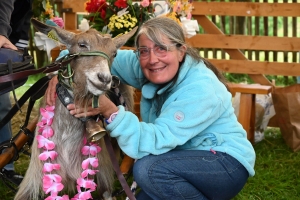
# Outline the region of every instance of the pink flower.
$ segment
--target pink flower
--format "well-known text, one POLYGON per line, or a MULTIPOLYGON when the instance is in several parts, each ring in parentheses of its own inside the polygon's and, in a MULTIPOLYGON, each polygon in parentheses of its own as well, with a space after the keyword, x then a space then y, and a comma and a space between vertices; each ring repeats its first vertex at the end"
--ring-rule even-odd
POLYGON ((82 163, 82 168, 85 169, 83 170, 88 169, 89 164, 90 164, 94 167, 96 167, 94 168, 98 167, 98 158, 93 157, 85 159, 82 163))
POLYGON ((38 148, 42 148, 43 147, 48 150, 52 150, 56 147, 55 146, 54 142, 49 140, 43 136, 42 135, 38 135, 36 136, 38 143, 38 148))
POLYGON ((57 152, 53 151, 45 151, 39 155, 39 159, 43 161, 48 160, 46 159, 51 158, 51 160, 54 160, 57 156, 58 155, 57 152))
POLYGON ((48 105, 44 108, 40 108, 40 112, 42 116, 42 120, 41 121, 50 126, 51 125, 53 121, 54 113, 55 106, 48 106, 48 105))
POLYGON ((62 197, 60 196, 49 196, 44 200, 69 200, 69 196, 67 195, 63 195, 62 197))
POLYGON ((145 8, 146 7, 148 7, 150 3, 149 0, 143 0, 140 4, 141 6, 145 8))
POLYGON ((90 146, 84 146, 81 150, 82 154, 85 155, 89 155, 96 156, 98 152, 99 153, 101 150, 101 149, 97 144, 93 144, 90 146))
POLYGON ((92 190, 93 191, 95 190, 97 186, 95 182, 92 180, 86 180, 82 178, 78 178, 77 181, 78 186, 88 189, 88 188, 92 190))
POLYGON ((62 180, 61 176, 56 174, 45 174, 43 177, 43 186, 45 187, 47 187, 52 186, 50 185, 54 182, 60 183, 62 180))
POLYGON ((45 138, 49 138, 53 136, 54 133, 52 127, 47 125, 44 125, 43 122, 39 122, 37 125, 41 128, 37 130, 39 131, 37 132, 41 133, 42 133, 42 134, 45 138))
POLYGON ((176 2, 173 7, 173 11, 176 12, 180 12, 181 8, 181 2, 177 1, 176 2))
POLYGON ((43 176, 43 190, 47 195, 50 191, 51 192, 51 196, 57 196, 58 192, 62 190, 64 187, 62 183, 61 182, 62 178, 59 175, 55 174, 48 174, 43 176))
POLYGON ((87 190, 89 191, 81 192, 80 192, 74 196, 75 197, 70 200, 87 200, 92 199, 92 197, 91 192, 93 191, 87 190))
POLYGON ((63 28, 64 26, 64 22, 62 18, 58 17, 53 17, 51 20, 55 23, 60 27, 63 28))
POLYGON ((46 187, 43 185, 43 190, 47 195, 50 191, 52 196, 57 196, 58 192, 62 190, 64 187, 62 183, 58 183, 54 182, 50 185, 49 184, 49 188, 47 184, 46 187))
POLYGON ((85 178, 89 175, 95 175, 96 173, 96 172, 100 171, 98 170, 87 169, 85 170, 81 173, 81 177, 84 178, 85 178))
POLYGON ((78 193, 74 196, 75 197, 70 200, 85 200, 92 199, 91 190, 88 190, 84 192, 81 191, 80 186, 77 185, 77 189, 78 193))
POLYGON ((50 106, 48 105, 44 108, 40 108, 41 115, 46 118, 53 118, 54 114, 54 112, 55 106, 50 106))
POLYGON ((60 168, 60 164, 45 163, 44 162, 43 171, 44 172, 50 172, 54 170, 59 170, 60 168))

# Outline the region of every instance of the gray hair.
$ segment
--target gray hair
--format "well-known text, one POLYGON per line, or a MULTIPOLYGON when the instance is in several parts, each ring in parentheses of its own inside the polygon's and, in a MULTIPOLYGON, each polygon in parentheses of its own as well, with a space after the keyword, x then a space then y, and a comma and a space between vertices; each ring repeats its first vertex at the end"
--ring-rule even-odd
POLYGON ((185 37, 184 32, 182 28, 178 23, 171 19, 166 17, 159 17, 148 20, 144 23, 143 24, 139 30, 136 36, 135 41, 135 46, 139 48, 139 37, 143 34, 145 35, 152 41, 157 45, 159 45, 164 44, 163 39, 163 38, 167 37, 169 39, 171 43, 178 44, 177 47, 184 46, 188 47, 187 48, 186 54, 190 55, 192 57, 196 60, 198 61, 202 60, 198 52, 187 44, 185 40, 185 37))

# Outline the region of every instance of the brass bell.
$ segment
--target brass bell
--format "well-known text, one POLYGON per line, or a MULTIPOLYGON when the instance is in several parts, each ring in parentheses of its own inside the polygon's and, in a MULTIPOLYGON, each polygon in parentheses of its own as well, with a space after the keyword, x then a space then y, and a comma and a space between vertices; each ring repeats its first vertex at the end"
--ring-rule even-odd
POLYGON ((90 142, 96 142, 98 141, 107 133, 105 129, 98 123, 93 119, 90 119, 85 122, 85 123, 87 134, 87 140, 90 142))

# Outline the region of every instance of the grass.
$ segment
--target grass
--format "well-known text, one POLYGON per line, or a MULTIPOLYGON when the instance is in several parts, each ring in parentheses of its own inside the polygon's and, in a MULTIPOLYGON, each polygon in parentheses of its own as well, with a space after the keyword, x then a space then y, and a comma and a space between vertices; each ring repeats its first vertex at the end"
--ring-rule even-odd
MULTIPOLYGON (((278 128, 268 128, 265 132, 265 139, 254 145, 255 152, 257 157, 255 167, 256 173, 254 177, 249 178, 244 188, 233 200, 293 200, 300 199, 300 172, 299 168, 300 164, 300 152, 294 152, 287 146, 282 137, 278 128)), ((23 154, 20 157, 15 163, 16 171, 22 174, 25 174, 29 163, 29 157, 23 154)), ((15 192, 11 191, 0 179, 0 188, 1 200, 12 200, 15 192)), ((31 84, 31 79, 22 87, 16 90, 17 95, 23 94, 31 84)), ((116 188, 120 188, 120 185, 116 179, 116 188)), ((124 195, 117 200, 125 200, 124 195)))
MULTIPOLYGON (((265 139, 254 145, 257 156, 256 165, 255 164, 256 175, 248 179, 248 181, 243 189, 233 200, 295 200, 300 198, 300 172, 299 168, 300 164, 300 152, 294 152, 287 146, 282 138, 278 129, 274 128, 270 128, 265 131, 265 139)), ((26 172, 29 160, 27 156, 22 155, 20 158, 15 164, 17 171, 23 174, 26 172)), ((0 186, 1 200, 12 200, 14 193, 11 191, 0 181, 0 186)), ((119 185, 116 180, 117 188, 119 185)), ((125 198, 121 197, 120 200, 125 198)))
POLYGON ((265 139, 254 146, 256 153, 257 158, 256 160, 255 169, 256 173, 254 177, 249 178, 249 179, 243 190, 238 194, 235 200, 283 200, 292 200, 299 199, 300 195, 300 172, 299 168, 300 164, 300 152, 293 152, 285 143, 278 129, 272 128, 265 131, 265 139))

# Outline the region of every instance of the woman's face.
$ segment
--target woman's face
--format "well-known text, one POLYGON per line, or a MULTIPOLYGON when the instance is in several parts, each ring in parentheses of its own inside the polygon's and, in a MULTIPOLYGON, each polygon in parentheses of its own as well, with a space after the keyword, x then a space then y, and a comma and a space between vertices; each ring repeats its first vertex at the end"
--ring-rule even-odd
MULTIPOLYGON (((170 46, 168 51, 165 56, 161 57, 158 57, 153 51, 153 49, 150 50, 150 55, 146 58, 140 59, 140 63, 142 71, 146 78, 151 82, 157 84, 163 84, 169 82, 176 74, 179 68, 179 62, 181 62, 185 54, 185 46, 180 46, 181 50, 179 50, 174 46, 170 46)), ((155 47, 155 43, 148 39, 148 37, 143 34, 139 37, 139 47, 144 47, 153 48, 155 47)), ((163 41, 165 45, 172 45, 166 37, 163 41)))

